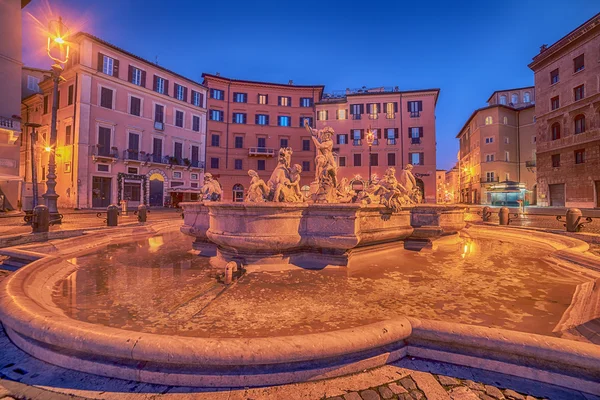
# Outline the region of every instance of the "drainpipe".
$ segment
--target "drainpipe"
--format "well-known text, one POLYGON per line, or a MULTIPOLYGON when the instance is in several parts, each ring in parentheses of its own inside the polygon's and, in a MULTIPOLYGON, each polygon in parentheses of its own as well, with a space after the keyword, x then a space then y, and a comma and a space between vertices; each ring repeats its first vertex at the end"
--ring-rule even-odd
POLYGON ((517 112, 517 147, 518 167, 518 175, 517 175, 519 184, 521 181, 521 173, 520 175, 521 169, 521 164, 520 143, 520 120, 519 122, 520 116, 520 112, 517 112))
POLYGON ((228 84, 227 105, 226 126, 226 152, 225 157, 226 155, 225 164, 225 169, 229 168, 228 167, 228 161, 229 141, 229 124, 230 117, 229 119, 230 99, 230 89, 231 81, 230 79, 228 84))
POLYGON ((400 129, 399 136, 401 148, 401 163, 400 168, 404 168, 405 163, 404 162, 404 150, 403 141, 405 137, 404 134, 403 119, 402 115, 403 111, 402 100, 402 94, 400 91, 400 102, 399 106, 400 120, 400 129))
MULTIPOLYGON (((77 105, 77 98, 78 76, 77 72, 75 76, 75 81, 73 95, 74 96, 73 103, 73 120, 71 132, 72 149, 71 150, 71 188, 73 188, 75 183, 75 159, 74 155, 75 149, 76 115, 77 105)), ((79 185, 75 186, 76 204, 76 209, 80 208, 79 207, 79 185)))

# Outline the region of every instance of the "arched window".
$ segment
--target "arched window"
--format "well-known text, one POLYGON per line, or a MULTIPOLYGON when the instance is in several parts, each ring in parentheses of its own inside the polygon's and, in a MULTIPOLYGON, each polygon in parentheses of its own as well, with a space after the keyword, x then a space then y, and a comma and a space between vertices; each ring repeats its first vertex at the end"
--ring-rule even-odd
POLYGON ((552 124, 551 129, 551 136, 552 140, 556 140, 560 139, 560 125, 557 121, 556 123, 552 124))
POLYGON ((578 115, 577 115, 574 120, 575 126, 575 134, 577 134, 585 132, 585 116, 582 114, 578 115))
POLYGON ((507 99, 506 95, 501 95, 500 98, 500 104, 505 105, 506 105, 507 101, 507 99))
POLYGON ((489 116, 485 118, 485 125, 491 125, 493 122, 493 118, 490 116, 489 116))
POLYGON ((512 104, 516 104, 520 101, 519 100, 518 94, 512 94, 511 98, 511 102, 512 104))
POLYGON ((531 101, 530 98, 530 94, 529 92, 525 92, 523 98, 523 102, 525 103, 529 103, 531 101))
POLYGON ((233 201, 236 202, 243 202, 244 200, 244 187, 240 184, 235 184, 233 187, 233 201))

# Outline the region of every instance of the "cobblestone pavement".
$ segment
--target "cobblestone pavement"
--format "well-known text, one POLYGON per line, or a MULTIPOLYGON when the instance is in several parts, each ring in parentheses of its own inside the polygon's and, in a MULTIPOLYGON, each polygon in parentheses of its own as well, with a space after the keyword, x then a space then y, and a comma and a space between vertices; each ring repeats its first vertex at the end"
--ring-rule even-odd
MULTIPOLYGON (((519 214, 519 217, 515 218, 511 212, 511 217, 510 226, 518 226, 565 231, 564 221, 557 221, 556 216, 548 215, 543 215, 519 214)), ((600 218, 594 218, 591 223, 583 225, 582 233, 589 233, 600 234, 600 218)), ((468 222, 481 222, 481 215, 470 212, 466 214, 465 220, 468 222)), ((491 223, 497 223, 498 219, 497 215, 492 214, 491 223)))

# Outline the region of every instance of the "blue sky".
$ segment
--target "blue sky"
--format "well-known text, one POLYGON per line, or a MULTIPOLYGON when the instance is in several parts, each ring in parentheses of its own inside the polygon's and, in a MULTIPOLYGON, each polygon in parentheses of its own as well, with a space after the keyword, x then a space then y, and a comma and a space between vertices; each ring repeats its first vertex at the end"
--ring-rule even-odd
MULTIPOLYGON (((300 1, 218 1, 104 0, 100 1, 53 0, 50 7, 46 0, 35 0, 24 10, 41 19, 47 17, 49 7, 75 29, 83 29, 135 54, 160 64, 190 78, 200 81, 202 71, 235 78, 286 83, 292 78, 296 84, 325 84, 328 91, 367 86, 399 86, 401 90, 441 88, 436 114, 438 168, 448 169, 455 163, 458 146, 455 136, 474 109, 484 106, 489 95, 496 90, 533 85, 533 74, 527 65, 543 43, 551 44, 600 11, 599 0, 542 0, 472 1, 450 0, 392 1, 382 0, 371 2, 314 0, 300 1)), ((31 18, 24 13, 24 62, 29 66, 47 67, 49 63, 40 49, 44 44, 32 28, 31 18)))

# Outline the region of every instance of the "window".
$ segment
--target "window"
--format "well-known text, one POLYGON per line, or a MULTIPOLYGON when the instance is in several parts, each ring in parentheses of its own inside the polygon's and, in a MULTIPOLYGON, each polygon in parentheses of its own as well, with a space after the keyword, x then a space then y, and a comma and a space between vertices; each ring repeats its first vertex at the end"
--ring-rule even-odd
POLYGON ((343 110, 337 110, 336 113, 336 119, 341 120, 346 120, 347 118, 347 110, 345 109, 341 109, 343 110))
POLYGON ((362 159, 361 154, 358 153, 353 155, 353 162, 355 167, 360 166, 361 166, 362 162, 361 157, 362 159))
POLYGON ((233 113, 232 116, 232 122, 236 124, 246 124, 247 118, 247 114, 245 113, 233 113))
POLYGON ((203 106, 203 94, 199 92, 192 90, 192 104, 196 106, 201 107, 203 106))
POLYGON ((184 112, 182 111, 176 110, 175 113, 175 125, 178 127, 183 127, 184 125, 184 112))
POLYGON ((264 114, 256 114, 255 119, 255 124, 258 125, 269 125, 269 116, 264 114))
MULTIPOLYGON (((108 164, 98 164, 97 167, 97 171, 100 172, 109 172, 110 170, 110 168, 108 164)), ((46 168, 42 167, 42 180, 45 180, 45 169, 46 168)))
POLYGON ((396 128, 387 128, 386 130, 386 134, 387 144, 390 145, 394 145, 396 144, 396 140, 398 137, 398 129, 396 128))
POLYGON ((555 84, 559 82, 559 69, 554 69, 556 70, 551 71, 550 76, 551 84, 555 84))
POLYGON ((39 86, 40 79, 36 77, 32 76, 28 76, 27 81, 27 89, 33 91, 38 92, 40 91, 39 86))
MULTIPOLYGON (((192 145, 191 148, 191 162, 193 167, 200 167, 199 162, 199 146, 192 145)), ((198 174, 192 174, 192 178, 190 179, 198 179, 198 178, 193 176, 198 174)))
POLYGON ((239 148, 239 149, 243 148, 243 143, 244 139, 243 136, 236 136, 234 139, 234 144, 235 148, 239 148))
POLYGON ((493 162, 495 158, 495 155, 493 154, 486 154, 486 162, 493 162))
POLYGON ((266 170, 266 161, 264 160, 257 160, 257 170, 266 170))
POLYGON ((48 113, 49 105, 49 98, 47 94, 43 99, 43 114, 47 114, 48 113))
POLYGON ((308 126, 313 126, 313 118, 311 117, 300 117, 300 127, 304 127, 304 122, 307 121, 308 126))
POLYGON ((324 121, 328 119, 328 111, 326 110, 319 110, 317 114, 317 120, 322 121, 324 121))
POLYGON ((353 145, 356 146, 360 146, 361 144, 361 140, 363 136, 363 130, 357 129, 355 129, 351 131, 353 141, 353 145))
POLYGON ((111 152, 111 129, 104 127, 99 127, 98 135, 97 150, 97 154, 100 156, 109 156, 111 152))
POLYGON ((199 178, 199 174, 197 173, 191 173, 190 175, 190 179, 193 180, 198 180, 199 178))
POLYGON ((525 103, 529 103, 531 101, 530 98, 530 94, 529 92, 525 92, 523 96, 523 102, 525 103))
POLYGON ((362 104, 351 104, 350 107, 350 112, 352 115, 352 119, 356 120, 360 120, 361 118, 361 114, 363 114, 364 110, 364 105, 362 104))
POLYGON ((580 100, 584 98, 584 85, 581 85, 575 88, 574 89, 574 100, 576 101, 580 100))
POLYGON ((192 130, 198 132, 200 131, 200 117, 198 116, 192 116, 192 130))
POLYGON ((288 146, 288 139, 286 138, 281 138, 280 141, 280 148, 287 148, 288 146))
POLYGON ((128 137, 128 159, 136 160, 138 159, 139 143, 139 135, 135 133, 131 132, 129 132, 128 137))
POLYGON ((409 101, 408 103, 407 101, 408 112, 410 113, 410 117, 414 118, 415 117, 419 117, 422 110, 422 101, 409 101))
POLYGON ((503 161, 507 162, 510 162, 509 151, 505 151, 505 160, 503 161))
POLYGON ((233 102, 242 103, 247 103, 247 93, 242 93, 234 92, 233 97, 233 102))
POLYGON ((585 150, 583 149, 579 149, 581 150, 575 150, 574 154, 575 156, 575 164, 583 164, 585 161, 585 150))
POLYGON ((370 165, 373 166, 378 166, 378 155, 377 153, 373 153, 371 154, 370 155, 370 165))
POLYGON ((258 97, 258 104, 264 105, 268 104, 268 95, 263 94, 259 94, 258 97))
POLYGON ((210 89, 210 97, 213 99, 220 100, 224 100, 224 91, 222 90, 214 89, 210 89))
POLYGON ((346 134, 337 134, 337 144, 343 145, 348 144, 348 135, 346 134))
POLYGON ((291 117, 289 116, 278 116, 278 126, 288 127, 291 126, 291 117))
POLYGON ((214 147, 219 147, 220 145, 220 135, 216 134, 212 134, 211 137, 211 146, 214 147))
POLYGON ((560 154, 554 154, 551 156, 552 162, 552 167, 555 168, 559 168, 560 166, 560 154))
POLYGON ((560 139, 561 135, 560 134, 560 125, 557 121, 556 123, 552 124, 551 129, 551 136, 552 140, 556 140, 560 139))
POLYGON ((423 165, 424 163, 424 153, 420 152, 422 153, 409 153, 409 159, 412 165, 423 165))
POLYGON ((258 138, 257 139, 257 147, 262 148, 266 148, 266 138, 264 137, 260 137, 258 138))
POLYGON ((387 156, 387 165, 390 166, 395 166, 396 164, 396 154, 394 153, 388 153, 387 156))
POLYGON ((507 144, 509 144, 509 137, 505 137, 504 139, 504 143, 507 144))
POLYGON ((506 105, 507 103, 507 99, 506 95, 501 95, 500 98, 500 104, 502 105, 506 105))
POLYGON ((181 101, 186 101, 187 88, 184 87, 178 84, 175 84, 175 93, 174 91, 175 98, 181 101))
POLYGON ((305 170, 306 172, 310 171, 310 161, 302 161, 302 169, 303 173, 305 170))
POLYGON ((491 125, 493 122, 493 117, 489 116, 488 115, 485 119, 485 125, 491 125))
POLYGON ((162 162, 162 139, 160 138, 153 138, 153 155, 152 153, 153 158, 153 162, 157 162, 158 163, 162 162))
POLYGON ((244 200, 244 189, 242 185, 240 184, 235 184, 232 189, 233 195, 233 201, 236 202, 243 202, 244 200))
POLYGON ((65 128, 65 145, 70 145, 71 143, 72 137, 71 139, 72 133, 72 127, 71 125, 67 125, 65 128))
POLYGON ((303 139, 302 142, 302 150, 305 151, 310 151, 310 140, 306 139, 303 139))
POLYGON ((237 170, 242 170, 243 168, 242 159, 235 159, 234 162, 234 169, 237 170))
POLYGON ((574 120, 575 126, 575 134, 579 134, 585 132, 585 116, 581 114, 577 116, 576 116, 574 120))
POLYGON ((516 93, 511 95, 511 102, 513 105, 519 103, 519 98, 518 93, 517 95, 516 93))
POLYGON ((554 96, 556 97, 551 98, 551 110, 554 110, 559 108, 560 107, 559 96, 554 96))
POLYGON ((142 86, 142 76, 143 72, 141 69, 131 66, 129 66, 129 72, 130 76, 129 77, 129 81, 134 84, 140 86, 142 86))
POLYGON ((100 106, 105 108, 112 109, 113 107, 113 90, 103 87, 102 86, 101 91, 100 106))
POLYGON ((140 116, 141 114, 141 99, 133 96, 130 99, 130 113, 131 115, 140 116))
POLYGON ((411 140, 411 144, 420 144, 421 142, 421 138, 423 135, 423 127, 409 127, 409 137, 411 140))
MULTIPOLYGON (((111 76, 116 72, 114 68, 115 66, 115 60, 112 58, 105 55, 102 55, 102 71, 104 74, 111 75, 111 76)), ((99 56, 101 55, 100 53, 99 56)))
POLYGON ((209 117, 210 120, 216 121, 223 122, 224 115, 223 111, 219 110, 210 110, 209 117))
POLYGON ((68 90, 68 105, 72 105, 74 100, 74 85, 69 85, 68 90))
POLYGON ((495 173, 493 172, 486 172, 486 181, 489 182, 494 182, 495 180, 495 173))
POLYGON ((386 114, 386 119, 391 119, 395 118, 395 114, 398 110, 398 103, 396 102, 391 102, 389 103, 384 103, 384 110, 386 114))
POLYGON ((292 103, 291 98, 292 97, 280 96, 278 98, 278 105, 283 106, 291 107, 292 103))
POLYGON ((380 111, 380 104, 376 103, 369 103, 365 106, 367 106, 367 113, 371 119, 377 119, 380 111))
POLYGON ((164 106, 157 104, 155 104, 155 122, 163 123, 164 121, 164 106))
POLYGON ((303 107, 312 107, 313 103, 313 99, 311 98, 300 98, 300 106, 303 107))
POLYGON ((338 166, 341 167, 345 167, 346 165, 346 157, 339 157, 338 160, 338 166))
POLYGON ((219 167, 219 158, 212 157, 211 160, 211 168, 214 169, 218 169, 219 167))
POLYGON ((485 144, 490 144, 494 142, 494 137, 486 137, 485 140, 485 144))
POLYGON ((179 142, 175 142, 174 145, 174 156, 176 160, 177 163, 183 160, 183 144, 179 142))
POLYGON ((167 81, 163 78, 159 77, 155 75, 154 78, 154 90, 159 93, 164 95, 167 91, 167 81))
POLYGON ((573 59, 574 65, 574 72, 578 72, 584 69, 584 54, 581 54, 581 55, 573 59))
POLYGON ((508 119, 505 115, 503 118, 503 124, 506 125, 508 124, 508 119))

